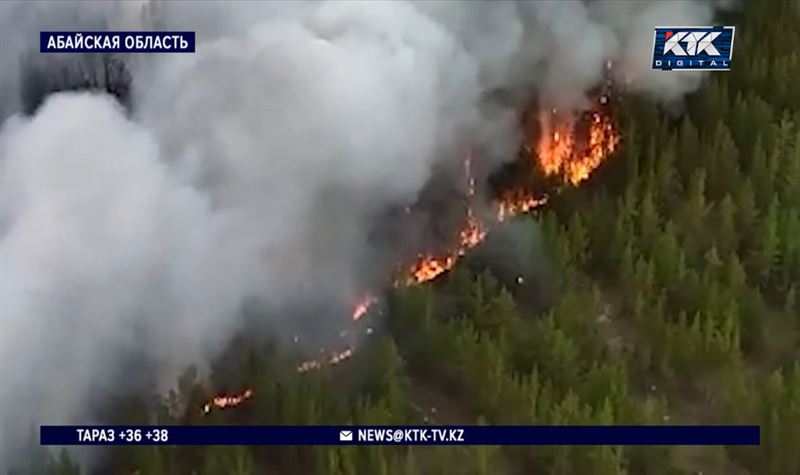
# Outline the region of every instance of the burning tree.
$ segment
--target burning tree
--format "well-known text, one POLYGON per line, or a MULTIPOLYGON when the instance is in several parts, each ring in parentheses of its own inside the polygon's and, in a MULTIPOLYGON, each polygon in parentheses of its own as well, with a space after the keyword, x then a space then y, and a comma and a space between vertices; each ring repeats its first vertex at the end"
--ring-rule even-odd
POLYGON ((529 152, 535 149, 535 159, 545 175, 559 177, 575 187, 587 179, 596 168, 615 151, 619 142, 619 136, 610 117, 597 110, 590 111, 577 118, 570 116, 561 119, 554 108, 551 112, 541 112, 539 122, 541 129, 540 136, 535 145, 526 148, 529 152))

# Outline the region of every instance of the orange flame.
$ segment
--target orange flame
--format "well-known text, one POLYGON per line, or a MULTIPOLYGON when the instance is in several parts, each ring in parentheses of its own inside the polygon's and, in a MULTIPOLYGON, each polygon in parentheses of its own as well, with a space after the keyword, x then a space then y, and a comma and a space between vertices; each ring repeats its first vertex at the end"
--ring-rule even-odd
POLYGON ((589 117, 588 136, 585 146, 580 146, 576 140, 576 129, 577 121, 573 119, 556 118, 556 114, 540 114, 541 135, 536 147, 536 151, 539 167, 546 176, 559 176, 572 185, 576 186, 589 177, 594 170, 616 149, 619 142, 619 135, 610 118, 599 111, 593 111, 589 117))
POLYGON ((407 285, 426 282, 434 279, 438 276, 450 270, 455 265, 456 257, 449 255, 440 257, 428 255, 426 256, 420 256, 419 260, 412 266, 410 275, 406 282, 407 285))
POLYGON ((252 397, 254 393, 252 389, 248 388, 238 395, 218 395, 213 398, 203 406, 203 413, 207 414, 214 408, 223 409, 240 405, 242 403, 252 397))
POLYGON ((422 283, 432 280, 451 269, 455 264, 459 258, 466 254, 467 250, 471 249, 481 243, 485 238, 488 232, 485 226, 474 216, 471 208, 468 208, 467 219, 465 225, 459 233, 459 243, 453 250, 443 255, 438 256, 430 255, 420 255, 416 263, 412 265, 409 276, 406 280, 406 285, 410 285, 422 283))

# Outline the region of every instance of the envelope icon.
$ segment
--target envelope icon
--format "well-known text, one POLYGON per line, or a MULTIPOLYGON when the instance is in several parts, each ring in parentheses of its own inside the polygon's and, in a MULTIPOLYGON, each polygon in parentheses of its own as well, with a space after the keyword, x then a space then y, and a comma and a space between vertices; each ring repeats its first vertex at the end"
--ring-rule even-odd
POLYGON ((352 441, 353 439, 353 431, 351 430, 340 430, 339 436, 339 440, 342 441, 352 441))

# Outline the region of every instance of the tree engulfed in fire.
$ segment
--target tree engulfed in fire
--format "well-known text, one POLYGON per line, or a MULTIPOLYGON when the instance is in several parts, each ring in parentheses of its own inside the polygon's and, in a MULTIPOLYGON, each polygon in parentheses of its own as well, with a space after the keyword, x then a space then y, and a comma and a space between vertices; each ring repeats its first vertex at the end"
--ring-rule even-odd
POLYGON ((619 140, 619 136, 610 117, 596 110, 589 113, 588 135, 584 145, 576 138, 577 120, 555 119, 555 113, 544 113, 540 118, 540 123, 542 130, 536 146, 536 153, 539 167, 546 176, 560 176, 572 185, 576 186, 589 177, 594 170, 612 153, 616 150, 619 140))
MULTIPOLYGON (((582 139, 577 132, 579 121, 574 117, 564 118, 551 111, 539 116, 540 131, 537 138, 533 138, 536 147, 527 144, 524 148, 529 154, 535 151, 536 164, 545 176, 559 177, 572 186, 578 186, 615 151, 619 142, 619 135, 610 117, 600 110, 589 112, 586 135, 582 139)), ((468 203, 466 220, 458 236, 458 242, 452 250, 438 255, 431 253, 419 255, 417 261, 407 269, 406 277, 396 281, 395 285, 414 285, 430 281, 450 270, 467 251, 481 243, 488 233, 488 226, 476 217, 472 207, 472 203, 468 203)), ((537 196, 525 190, 508 190, 500 196, 496 204, 495 222, 502 222, 516 215, 527 213, 547 203, 549 196, 541 194, 537 196)), ((356 347, 352 345, 341 351, 328 354, 302 362, 297 368, 300 373, 321 368, 324 364, 335 365, 351 357, 356 347)), ((208 413, 214 407, 221 409, 236 406, 253 396, 253 389, 247 389, 239 395, 215 397, 203 406, 203 412, 208 413)), ((365 316, 377 299, 368 293, 356 302, 352 315, 354 323, 365 316)), ((471 171, 472 153, 470 149, 465 158, 465 171, 468 182, 468 199, 475 195, 475 180, 471 171)), ((600 104, 606 104, 607 98, 603 97, 600 104)))

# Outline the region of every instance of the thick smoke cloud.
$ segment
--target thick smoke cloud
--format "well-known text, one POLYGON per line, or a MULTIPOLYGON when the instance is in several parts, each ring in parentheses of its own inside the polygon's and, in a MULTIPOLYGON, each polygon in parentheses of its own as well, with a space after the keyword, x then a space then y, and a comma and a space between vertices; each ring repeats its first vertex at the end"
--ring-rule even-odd
POLYGON ((38 412, 43 421, 66 422, 82 415, 91 390, 109 389, 120 380, 112 359, 129 350, 171 366, 189 364, 226 323, 222 315, 233 315, 254 276, 250 251, 244 246, 227 246, 227 215, 212 212, 208 198, 178 181, 160 160, 158 146, 150 132, 126 119, 109 97, 71 94, 53 97, 33 120, 7 122, 0 146, 4 158, 0 185, 3 217, 11 224, 4 230, 0 252, 2 275, 2 378, 3 428, 19 430, 25 418, 38 412))
MULTIPOLYGON (((656 23, 707 24, 713 12, 709 5, 696 2, 434 2, 203 2, 3 2, 0 10, 0 214, 0 460, 8 460, 9 440, 42 423, 90 422, 90 395, 112 388, 127 375, 119 374, 121 358, 142 356, 162 369, 165 380, 186 366, 212 356, 239 327, 242 306, 255 299, 278 312, 287 312, 299 302, 320 301, 344 308, 367 286, 381 284, 388 268, 370 273, 386 251, 368 240, 370 226, 386 207, 411 205, 436 171, 459 162, 466 142, 492 152, 478 157, 485 169, 512 158, 517 142, 512 109, 486 103, 487 94, 497 89, 539 94, 542 100, 563 107, 583 107, 588 90, 602 82, 607 60, 613 60, 616 73, 632 88, 669 102, 698 86, 700 76, 649 71, 652 28, 656 23), (134 78, 130 112, 124 110, 109 96, 86 93, 55 93, 29 118, 20 114, 21 59, 37 49, 39 29, 195 29, 199 40, 196 54, 125 57, 134 78)), ((337 315, 316 314, 317 327, 337 315)))

